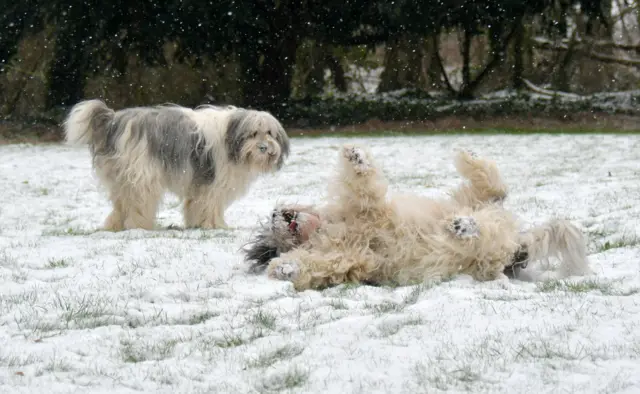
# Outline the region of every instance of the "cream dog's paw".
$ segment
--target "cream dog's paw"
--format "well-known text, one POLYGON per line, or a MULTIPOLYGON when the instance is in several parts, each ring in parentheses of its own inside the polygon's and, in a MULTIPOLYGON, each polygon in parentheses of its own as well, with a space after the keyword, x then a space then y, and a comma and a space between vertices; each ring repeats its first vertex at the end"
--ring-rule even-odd
POLYGON ((269 271, 268 276, 273 279, 288 281, 294 281, 298 276, 300 272, 300 268, 298 262, 294 260, 290 260, 274 259, 269 266, 269 271))
POLYGON ((367 157, 366 152, 362 149, 354 146, 346 145, 343 148, 343 156, 352 164, 353 168, 357 174, 366 174, 372 171, 372 166, 367 157))
POLYGON ((458 149, 455 155, 456 160, 459 161, 467 161, 471 162, 476 160, 480 160, 481 158, 475 151, 468 149, 458 149))
POLYGON ((456 218, 450 223, 448 227, 449 231, 455 235, 456 237, 464 239, 469 238, 477 238, 480 233, 477 223, 473 217, 462 216, 456 218))

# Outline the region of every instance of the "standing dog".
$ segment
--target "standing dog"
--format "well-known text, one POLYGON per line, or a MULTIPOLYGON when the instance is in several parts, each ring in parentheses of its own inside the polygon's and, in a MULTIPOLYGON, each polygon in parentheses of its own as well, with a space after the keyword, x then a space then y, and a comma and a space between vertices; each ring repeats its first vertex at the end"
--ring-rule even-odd
POLYGON ((549 272, 550 278, 590 274, 585 243, 580 231, 568 221, 555 220, 521 232, 516 218, 500 204, 508 194, 494 162, 460 151, 455 162, 457 171, 467 180, 445 199, 433 199, 415 195, 387 195, 387 182, 364 149, 346 146, 341 151, 341 164, 337 177, 330 185, 328 203, 322 208, 295 205, 278 207, 273 210, 270 222, 254 240, 246 252, 246 259, 255 261, 253 270, 266 268, 271 278, 291 281, 297 290, 314 289, 349 282, 376 284, 393 283, 403 285, 465 273, 480 281, 522 275, 519 271, 529 263, 553 256, 561 257, 562 263, 558 272, 549 272))
POLYGON ((279 171, 289 153, 289 139, 281 124, 267 112, 228 107, 203 106, 194 110, 178 106, 160 106, 131 108, 115 111, 98 100, 87 100, 74 105, 64 123, 66 141, 71 144, 89 144, 95 170, 101 182, 108 190, 113 209, 103 225, 106 230, 115 231, 137 228, 152 229, 160 202, 164 193, 169 190, 184 199, 184 220, 186 228, 225 228, 224 211, 236 200, 246 193, 250 185, 260 174, 279 171))

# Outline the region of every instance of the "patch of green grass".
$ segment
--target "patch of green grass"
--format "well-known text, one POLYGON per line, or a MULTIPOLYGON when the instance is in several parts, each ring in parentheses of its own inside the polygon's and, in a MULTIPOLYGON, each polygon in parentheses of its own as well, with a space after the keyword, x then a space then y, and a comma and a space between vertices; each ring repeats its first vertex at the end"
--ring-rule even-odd
POLYGON ((302 386, 308 381, 309 375, 309 371, 297 367, 293 367, 282 373, 275 374, 263 380, 260 386, 255 388, 260 392, 282 392, 283 390, 292 389, 302 386))
POLYGON ((208 320, 215 317, 219 316, 219 313, 212 312, 208 311, 204 311, 206 312, 199 313, 189 318, 188 323, 190 325, 195 325, 203 323, 208 320))
POLYGON ((563 134, 580 135, 596 135, 600 134, 615 135, 631 135, 640 134, 640 129, 636 130, 602 129, 585 129, 578 126, 558 129, 516 128, 505 128, 483 127, 464 129, 416 129, 399 131, 386 129, 378 130, 352 130, 317 132, 305 132, 305 130, 293 131, 290 132, 290 137, 295 138, 323 138, 327 137, 334 138, 388 138, 418 136, 451 136, 474 135, 559 135, 563 134))
POLYGON ((276 317, 272 314, 263 310, 259 310, 258 312, 253 315, 249 320, 254 324, 271 330, 275 329, 276 325, 276 317))
POLYGON ((432 363, 426 364, 420 361, 414 366, 413 371, 415 379, 414 382, 418 387, 424 387, 435 386, 435 388, 443 391, 447 391, 452 388, 461 385, 469 390, 473 387, 477 389, 478 384, 481 379, 481 367, 465 360, 460 360, 454 365, 450 367, 432 363))
POLYGON ((594 291, 599 291, 604 294, 612 294, 614 290, 613 288, 613 284, 608 282, 602 282, 595 280, 576 281, 556 280, 548 280, 537 284, 537 287, 540 292, 555 292, 562 291, 574 293, 584 293, 594 291))
POLYGON ((634 247, 640 245, 640 238, 636 236, 625 236, 620 239, 612 241, 607 241, 597 246, 597 252, 604 252, 613 249, 621 248, 626 247, 634 247))
POLYGON ((33 307, 38 300, 41 293, 40 293, 36 287, 32 289, 18 294, 10 295, 0 295, 0 301, 15 305, 19 305, 23 304, 28 306, 33 307))
POLYGON ((4 365, 8 367, 20 367, 28 365, 37 363, 43 360, 37 356, 33 354, 23 354, 15 355, 0 355, 0 364, 4 365))
POLYGON ((430 289, 432 286, 432 284, 428 284, 427 283, 423 284, 415 285, 408 294, 403 297, 403 303, 405 306, 415 304, 418 300, 423 291, 430 289))
POLYGON ((6 267, 10 267, 16 265, 17 263, 17 259, 11 255, 5 250, 1 250, 3 251, 0 251, 0 266, 6 267))
POLYGON ((61 311, 60 320, 63 324, 63 328, 93 328, 113 324, 113 317, 109 311, 113 301, 107 298, 101 298, 89 295, 75 296, 66 296, 56 293, 53 298, 52 302, 54 307, 61 311))
POLYGON ((136 233, 122 234, 127 240, 140 239, 156 239, 160 238, 175 239, 197 240, 201 241, 217 239, 231 238, 235 235, 229 230, 186 230, 179 228, 169 226, 172 228, 165 228, 154 231, 147 231, 140 233, 136 233))
POLYGON ((349 309, 348 305, 341 299, 332 299, 329 301, 329 305, 333 307, 335 309, 341 310, 345 310, 349 309))
POLYGON ((158 342, 147 342, 138 338, 139 339, 135 339, 128 338, 120 340, 120 354, 124 362, 131 363, 135 363, 153 360, 162 360, 171 357, 173 354, 175 346, 181 341, 173 339, 162 340, 158 342))
MULTIPOLYGON (((589 230, 588 232, 589 238, 602 238, 607 236, 608 234, 604 229, 600 228, 601 229, 597 229, 589 230)), ((593 216, 597 216, 597 213, 595 213, 591 215, 593 216)))
POLYGON ((131 316, 127 314, 125 315, 125 319, 124 326, 131 328, 135 328, 145 326, 157 326, 164 325, 168 324, 167 312, 162 309, 156 309, 152 313, 148 315, 143 313, 143 316, 131 316))
POLYGON ((304 347, 296 345, 291 345, 287 344, 278 348, 277 349, 260 354, 256 357, 251 359, 247 362, 247 366, 251 368, 265 368, 271 366, 279 361, 290 359, 299 355, 304 351, 304 347))
POLYGON ((388 313, 403 311, 404 307, 403 303, 398 303, 390 301, 383 301, 383 302, 376 304, 365 303, 366 307, 373 310, 374 314, 378 315, 382 315, 388 313))
POLYGON ((530 340, 525 343, 521 343, 514 348, 516 360, 560 359, 570 361, 580 360, 588 356, 588 351, 583 345, 572 345, 568 343, 561 344, 553 343, 550 341, 540 339, 530 340))
POLYGON ((62 258, 60 259, 49 259, 46 268, 52 269, 69 267, 68 266, 70 265, 70 261, 66 259, 62 258))
POLYGON ((55 357, 52 359, 45 365, 44 370, 48 372, 68 372, 72 370, 71 364, 69 362, 64 359, 63 359, 55 357))
POLYGON ((424 320, 419 316, 411 316, 399 321, 389 322, 384 322, 379 325, 378 326, 379 335, 383 337, 388 337, 394 335, 400 331, 404 326, 420 325, 424 323, 424 320))
POLYGON ((47 230, 42 233, 43 236, 84 236, 94 234, 97 230, 93 230, 79 229, 70 227, 65 229, 59 229, 47 230))
POLYGON ((218 347, 223 348, 230 348, 240 346, 247 342, 241 337, 237 335, 226 335, 222 338, 224 339, 214 341, 213 344, 218 347))
POLYGON ((481 295, 482 299, 493 301, 497 301, 510 302, 524 300, 532 298, 528 295, 524 294, 511 294, 495 293, 497 294, 489 293, 482 293, 481 295))
POLYGON ((385 301, 377 304, 365 303, 365 307, 373 310, 374 314, 381 315, 388 313, 394 313, 402 311, 408 306, 415 304, 419 299, 422 292, 432 287, 435 282, 433 283, 426 283, 413 286, 408 294, 404 295, 401 302, 385 301))
POLYGON ((361 286, 361 285, 355 283, 349 282, 341 284, 338 288, 338 291, 341 297, 342 296, 347 296, 352 297, 350 296, 356 295, 355 294, 361 286))

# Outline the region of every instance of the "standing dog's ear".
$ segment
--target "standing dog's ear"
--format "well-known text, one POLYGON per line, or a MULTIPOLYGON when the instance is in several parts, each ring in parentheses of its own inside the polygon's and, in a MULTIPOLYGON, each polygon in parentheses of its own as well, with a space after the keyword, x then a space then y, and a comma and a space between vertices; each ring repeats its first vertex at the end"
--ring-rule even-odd
POLYGON ((252 243, 245 251, 245 261, 254 261, 249 270, 251 273, 260 273, 265 270, 271 260, 279 256, 278 248, 273 241, 273 238, 268 235, 268 233, 260 233, 252 243))

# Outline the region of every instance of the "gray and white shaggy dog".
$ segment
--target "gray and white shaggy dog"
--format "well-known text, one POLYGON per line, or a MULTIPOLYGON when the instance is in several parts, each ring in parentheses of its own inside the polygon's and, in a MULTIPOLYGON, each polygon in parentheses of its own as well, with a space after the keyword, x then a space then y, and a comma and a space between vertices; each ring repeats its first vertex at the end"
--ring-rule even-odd
POLYGON ((520 271, 530 263, 546 261, 551 257, 560 257, 561 263, 557 271, 549 270, 536 277, 529 276, 528 280, 590 274, 584 237, 574 225, 564 220, 552 220, 525 231, 514 215, 504 208, 502 203, 508 192, 494 162, 464 151, 458 153, 455 159, 456 170, 466 180, 445 198, 437 199, 416 195, 387 195, 388 184, 366 149, 345 145, 340 152, 340 164, 337 176, 329 185, 329 199, 323 207, 290 205, 279 205, 272 212, 271 219, 245 248, 246 261, 253 261, 252 271, 259 272, 265 267, 270 278, 291 281, 297 290, 317 289, 348 282, 375 284, 393 283, 403 285, 467 274, 480 282, 508 277, 524 278, 531 270, 520 271))
POLYGON ((260 174, 273 173, 281 169, 290 149, 289 139, 283 127, 277 119, 267 112, 230 107, 204 106, 192 109, 174 105, 129 108, 115 111, 99 100, 87 100, 74 105, 63 124, 68 144, 89 144, 94 169, 101 183, 108 191, 113 208, 103 225, 105 230, 116 231, 138 228, 150 230, 154 227, 158 208, 165 191, 173 192, 184 200, 183 211, 184 221, 186 228, 228 228, 223 215, 231 204, 247 192, 251 184, 260 174))

